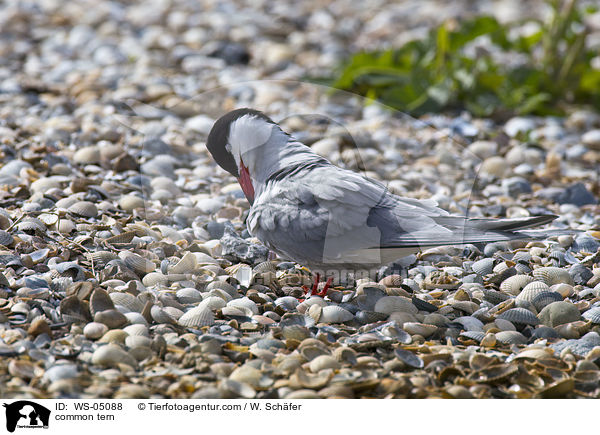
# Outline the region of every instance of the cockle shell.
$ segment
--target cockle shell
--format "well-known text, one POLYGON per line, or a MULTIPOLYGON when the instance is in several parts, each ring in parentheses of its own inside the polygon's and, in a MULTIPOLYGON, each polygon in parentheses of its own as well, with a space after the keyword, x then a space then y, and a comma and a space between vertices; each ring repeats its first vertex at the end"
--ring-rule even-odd
POLYGON ((549 286, 551 286, 555 284, 564 283, 571 285, 573 285, 573 279, 570 275, 567 270, 556 267, 542 267, 534 270, 533 272, 533 276, 538 279, 544 282, 549 286))
POLYGON ((533 277, 526 275, 514 275, 504 280, 500 285, 500 290, 504 292, 515 296, 519 294, 524 287, 535 280, 533 277))
POLYGON ((322 307, 321 315, 319 321, 319 322, 324 323, 341 323, 349 321, 355 318, 353 314, 347 310, 341 307, 333 305, 322 307))
POLYGON ((205 326, 210 326, 214 324, 215 320, 213 313, 208 308, 204 307, 196 307, 186 312, 180 317, 178 322, 181 326, 195 328, 199 328, 205 326))
POLYGON ((418 311, 417 307, 414 305, 410 299, 400 296, 385 296, 377 300, 373 310, 374 311, 386 314, 390 314, 394 312, 405 312, 413 314, 416 314, 418 311))

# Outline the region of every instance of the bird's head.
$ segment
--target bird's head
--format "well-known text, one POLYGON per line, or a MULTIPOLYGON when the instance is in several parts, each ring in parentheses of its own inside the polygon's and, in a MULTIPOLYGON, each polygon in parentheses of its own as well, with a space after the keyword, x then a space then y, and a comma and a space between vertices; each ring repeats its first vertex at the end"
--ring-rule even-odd
POLYGON ((245 108, 231 111, 217 120, 209 133, 206 146, 218 165, 238 179, 244 193, 249 202, 253 204, 255 193, 255 183, 259 176, 261 159, 269 152, 266 148, 274 133, 281 132, 279 128, 268 116, 256 110, 245 108))

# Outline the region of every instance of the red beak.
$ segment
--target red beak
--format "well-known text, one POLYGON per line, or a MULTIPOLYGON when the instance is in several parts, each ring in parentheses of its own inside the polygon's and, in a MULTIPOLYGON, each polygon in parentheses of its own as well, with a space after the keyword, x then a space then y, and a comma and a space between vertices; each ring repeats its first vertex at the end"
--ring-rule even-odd
POLYGON ((247 167, 244 165, 243 161, 240 161, 240 171, 238 181, 248 201, 253 205, 255 193, 254 189, 250 175, 247 167))

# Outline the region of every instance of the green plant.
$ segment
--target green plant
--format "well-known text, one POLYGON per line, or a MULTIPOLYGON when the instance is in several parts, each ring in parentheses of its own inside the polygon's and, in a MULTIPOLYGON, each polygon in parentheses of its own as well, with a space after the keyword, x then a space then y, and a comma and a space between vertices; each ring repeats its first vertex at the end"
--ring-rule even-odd
POLYGON ((328 83, 335 88, 352 91, 414 115, 443 110, 466 109, 478 116, 504 117, 516 114, 554 115, 563 113, 569 104, 587 104, 600 111, 600 70, 592 68, 592 60, 597 53, 586 47, 585 43, 589 32, 584 23, 584 15, 594 10, 579 10, 575 0, 551 0, 552 18, 548 23, 534 20, 504 25, 491 16, 483 16, 459 23, 449 21, 432 30, 425 39, 412 41, 397 49, 382 51, 357 53, 342 67, 337 77, 328 83), (526 23, 538 27, 532 32, 518 32, 526 23), (474 43, 478 38, 479 48, 474 50, 474 43), (514 58, 519 61, 506 62, 514 58), (481 38, 487 38, 483 45, 481 38))

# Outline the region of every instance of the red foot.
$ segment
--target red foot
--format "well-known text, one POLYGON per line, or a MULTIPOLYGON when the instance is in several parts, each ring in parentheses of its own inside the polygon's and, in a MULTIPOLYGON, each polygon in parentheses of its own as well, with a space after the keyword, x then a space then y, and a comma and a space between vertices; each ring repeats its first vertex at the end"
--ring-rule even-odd
POLYGON ((327 281, 321 292, 317 293, 315 293, 316 296, 325 297, 327 294, 329 288, 330 288, 333 281, 333 277, 329 277, 327 281))
POLYGON ((330 288, 334 277, 330 277, 327 281, 323 289, 318 293, 318 288, 320 281, 320 274, 316 273, 315 276, 314 282, 310 291, 307 286, 303 286, 305 293, 306 297, 315 296, 325 297, 329 288, 330 288))

